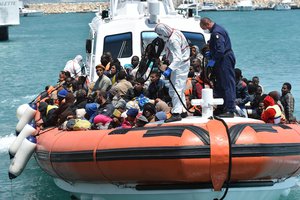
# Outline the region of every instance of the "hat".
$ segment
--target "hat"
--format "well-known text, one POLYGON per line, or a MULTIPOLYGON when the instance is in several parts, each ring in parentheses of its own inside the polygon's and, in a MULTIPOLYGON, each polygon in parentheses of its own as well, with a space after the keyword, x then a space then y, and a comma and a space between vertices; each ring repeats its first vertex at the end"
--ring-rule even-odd
POLYGON ((83 108, 79 109, 76 109, 76 118, 83 118, 86 113, 85 109, 83 108))
POLYGON ((89 103, 88 104, 87 103, 85 107, 86 113, 90 116, 92 116, 97 110, 98 104, 96 103, 89 103))
POLYGON ((63 89, 59 91, 57 95, 59 98, 65 98, 68 93, 68 91, 64 89, 63 89))
POLYGON ((156 118, 160 121, 162 120, 166 120, 167 118, 166 113, 162 111, 158 112, 155 114, 156 118))
POLYGON ((124 67, 126 69, 131 68, 132 70, 132 64, 125 64, 124 67))
POLYGON ((137 101, 129 101, 128 103, 127 101, 126 108, 127 109, 134 108, 139 109, 139 106, 137 101))
POLYGON ((98 64, 98 66, 97 64, 95 68, 97 69, 101 68, 101 69, 105 70, 105 66, 101 65, 103 64, 98 64))
POLYGON ((126 114, 128 114, 126 115, 134 118, 136 117, 138 113, 138 109, 132 108, 130 108, 127 112, 126 114))
POLYGON ((77 55, 74 59, 75 60, 79 63, 79 61, 80 63, 83 59, 81 55, 77 55))
POLYGON ((136 119, 139 121, 146 123, 148 123, 148 121, 146 117, 142 115, 141 115, 136 119))
POLYGON ((105 115, 101 114, 97 115, 94 119, 94 124, 102 123, 104 125, 107 123, 112 121, 113 120, 109 117, 105 115))

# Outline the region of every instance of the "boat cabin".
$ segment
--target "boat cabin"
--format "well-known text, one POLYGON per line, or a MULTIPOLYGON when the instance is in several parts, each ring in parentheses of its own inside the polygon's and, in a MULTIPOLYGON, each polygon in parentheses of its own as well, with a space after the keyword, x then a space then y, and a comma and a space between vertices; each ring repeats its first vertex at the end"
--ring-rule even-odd
POLYGON ((123 1, 117 0, 111 0, 110 5, 111 9, 108 11, 104 10, 100 13, 96 13, 96 15, 90 24, 89 23, 90 29, 89 38, 86 43, 87 61, 87 70, 90 80, 91 81, 95 81, 98 77, 95 70, 95 66, 100 63, 101 56, 106 52, 111 52, 112 56, 119 59, 122 65, 131 63, 131 57, 135 55, 141 57, 146 47, 151 41, 157 37, 156 33, 154 31, 155 26, 159 23, 166 23, 171 27, 182 31, 191 46, 196 45, 201 49, 209 38, 209 35, 204 33, 199 24, 199 18, 195 17, 189 18, 183 16, 176 13, 172 1, 170 0, 156 1, 158 0, 146 1, 128 0, 123 1))

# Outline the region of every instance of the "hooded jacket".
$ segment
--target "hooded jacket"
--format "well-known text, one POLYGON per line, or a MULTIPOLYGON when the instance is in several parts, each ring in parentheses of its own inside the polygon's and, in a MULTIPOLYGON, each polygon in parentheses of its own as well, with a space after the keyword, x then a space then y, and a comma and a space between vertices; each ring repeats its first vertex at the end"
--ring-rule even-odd
POLYGON ((275 103, 274 99, 270 96, 268 94, 263 101, 264 105, 266 109, 262 112, 261 118, 264 122, 269 123, 277 124, 280 123, 281 117, 282 112, 281 111, 280 107, 276 104, 275 103))

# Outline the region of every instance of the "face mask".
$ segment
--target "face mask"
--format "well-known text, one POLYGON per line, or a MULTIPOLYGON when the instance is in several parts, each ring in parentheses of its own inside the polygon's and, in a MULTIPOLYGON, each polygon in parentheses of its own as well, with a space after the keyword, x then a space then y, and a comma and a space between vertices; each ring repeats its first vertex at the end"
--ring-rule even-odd
POLYGON ((203 32, 209 34, 211 32, 207 29, 202 31, 205 31, 203 32))
POLYGON ((160 38, 165 42, 169 39, 168 37, 161 35, 157 36, 160 38))

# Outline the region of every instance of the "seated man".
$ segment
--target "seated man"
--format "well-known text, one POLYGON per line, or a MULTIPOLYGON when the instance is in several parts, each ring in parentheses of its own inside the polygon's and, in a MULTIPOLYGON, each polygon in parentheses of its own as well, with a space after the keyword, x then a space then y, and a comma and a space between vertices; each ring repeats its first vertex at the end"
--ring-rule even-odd
POLYGON ((263 101, 265 109, 262 113, 261 116, 261 118, 264 122, 269 123, 278 124, 281 122, 282 112, 279 106, 279 105, 276 104, 274 99, 269 95, 267 95, 263 101))
POLYGON ((99 77, 95 83, 90 85, 89 92, 88 94, 92 94, 90 93, 97 91, 95 90, 100 90, 105 92, 110 89, 110 88, 112 84, 111 80, 104 74, 105 67, 101 64, 100 64, 96 66, 96 72, 99 77))
POLYGON ((113 113, 115 108, 114 107, 110 100, 108 99, 107 98, 107 93, 103 91, 99 90, 97 92, 97 98, 96 100, 99 105, 98 109, 97 110, 97 114, 101 114, 109 117, 112 116, 113 113))
POLYGON ((248 88, 246 83, 242 80, 242 73, 240 69, 239 68, 235 68, 236 89, 236 97, 235 101, 237 108, 238 109, 236 109, 239 115, 243 117, 248 117, 247 114, 246 107, 245 105, 249 102, 250 98, 250 96, 248 92, 248 88))
POLYGON ((144 89, 144 85, 145 81, 144 78, 140 77, 136 79, 135 83, 133 88, 129 88, 127 92, 124 96, 124 100, 127 102, 133 100, 135 98, 139 97, 140 95, 144 95, 145 97, 146 91, 145 87, 144 89))
POLYGON ((157 98, 162 100, 166 102, 170 102, 171 100, 170 95, 169 97, 168 90, 169 90, 164 80, 160 79, 160 73, 157 71, 153 71, 150 76, 150 81, 151 81, 149 86, 147 92, 146 96, 151 99, 156 100, 157 98))
POLYGON ((131 60, 131 64, 125 64, 124 67, 127 73, 127 74, 135 76, 138 69, 138 66, 140 61, 138 56, 132 56, 131 60))
POLYGON ((122 70, 118 73, 117 79, 117 83, 114 84, 110 90, 110 93, 116 93, 120 95, 122 97, 127 93, 128 89, 133 88, 132 84, 128 81, 126 79, 126 72, 122 70))

